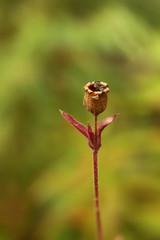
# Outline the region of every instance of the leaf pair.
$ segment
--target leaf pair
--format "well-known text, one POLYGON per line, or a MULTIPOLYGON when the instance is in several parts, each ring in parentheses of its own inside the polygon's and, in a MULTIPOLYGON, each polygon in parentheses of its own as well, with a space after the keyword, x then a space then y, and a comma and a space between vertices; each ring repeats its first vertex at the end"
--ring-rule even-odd
MULTIPOLYGON (((81 123, 77 121, 70 115, 60 110, 60 112, 65 119, 71 124, 80 132, 85 136, 88 140, 89 147, 95 150, 94 147, 95 149, 94 143, 95 139, 95 135, 88 121, 88 128, 87 128, 81 123)), ((115 114, 114 116, 108 117, 101 121, 101 122, 98 127, 97 142, 97 146, 96 151, 97 149, 98 151, 101 146, 101 134, 104 128, 114 121, 114 119, 120 114, 115 114)))

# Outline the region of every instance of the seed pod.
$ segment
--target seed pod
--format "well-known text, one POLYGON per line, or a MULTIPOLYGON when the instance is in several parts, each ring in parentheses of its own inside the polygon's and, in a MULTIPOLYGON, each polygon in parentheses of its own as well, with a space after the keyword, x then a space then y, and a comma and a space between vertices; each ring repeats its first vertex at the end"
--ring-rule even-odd
POLYGON ((86 109, 92 113, 92 114, 97 115, 104 111, 107 105, 107 93, 109 92, 109 88, 107 83, 102 82, 98 81, 95 81, 91 83, 90 82, 85 85, 84 87, 85 93, 86 91, 84 98, 83 104, 86 109))

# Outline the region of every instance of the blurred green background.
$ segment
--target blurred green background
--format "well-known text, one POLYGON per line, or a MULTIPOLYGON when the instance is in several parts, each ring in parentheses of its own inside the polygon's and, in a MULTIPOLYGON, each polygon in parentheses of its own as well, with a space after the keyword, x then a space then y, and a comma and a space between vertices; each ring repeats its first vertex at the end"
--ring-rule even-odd
POLYGON ((63 119, 58 110, 59 108, 71 114, 78 120, 86 124, 88 120, 93 125, 92 115, 84 109, 82 104, 84 93, 83 87, 88 81, 100 80, 108 83, 110 88, 108 108, 100 117, 99 121, 120 111, 120 115, 103 133, 102 148, 100 152, 99 170, 100 176, 100 199, 105 240, 112 240, 119 234, 123 235, 124 240, 160 240, 160 115, 160 2, 155 0, 149 1, 127 0, 92 1, 56 0, 0 0, 0 6, 0 118, 0 240, 96 240, 96 231, 93 194, 93 184, 91 151, 88 147, 86 139, 63 119))

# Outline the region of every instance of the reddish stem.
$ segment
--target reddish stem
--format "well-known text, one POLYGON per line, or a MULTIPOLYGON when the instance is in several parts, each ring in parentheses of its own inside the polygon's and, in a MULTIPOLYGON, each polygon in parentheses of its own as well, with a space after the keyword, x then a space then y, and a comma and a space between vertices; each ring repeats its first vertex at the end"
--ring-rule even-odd
POLYGON ((94 171, 94 182, 95 196, 95 200, 96 216, 97 224, 98 236, 98 240, 103 240, 102 231, 101 220, 100 215, 99 200, 99 196, 98 179, 98 150, 96 150, 97 146, 97 139, 98 141, 97 136, 97 117, 95 114, 95 137, 94 146, 93 155, 94 171))
POLYGON ((94 128, 95 132, 94 144, 94 148, 96 151, 97 145, 97 139, 98 141, 97 136, 97 130, 98 132, 97 123, 97 115, 95 115, 94 118, 94 123, 95 127, 94 125, 95 130, 94 128))

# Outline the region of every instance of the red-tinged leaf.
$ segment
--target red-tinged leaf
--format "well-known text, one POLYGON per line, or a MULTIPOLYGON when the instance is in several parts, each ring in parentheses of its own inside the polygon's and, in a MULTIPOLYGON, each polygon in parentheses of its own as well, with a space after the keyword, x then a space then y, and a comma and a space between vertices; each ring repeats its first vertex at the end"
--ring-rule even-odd
POLYGON ((108 117, 103 120, 102 121, 99 125, 98 128, 98 132, 100 136, 101 134, 101 133, 106 126, 107 126, 115 120, 115 119, 119 114, 120 113, 116 114, 110 117, 108 117))
POLYGON ((94 144, 94 134, 90 125, 88 121, 88 137, 89 135, 88 139, 88 143, 91 148, 93 148, 94 144))
POLYGON ((82 124, 81 123, 76 121, 72 116, 60 110, 59 110, 63 117, 71 124, 80 132, 88 139, 88 131, 86 127, 82 124))

